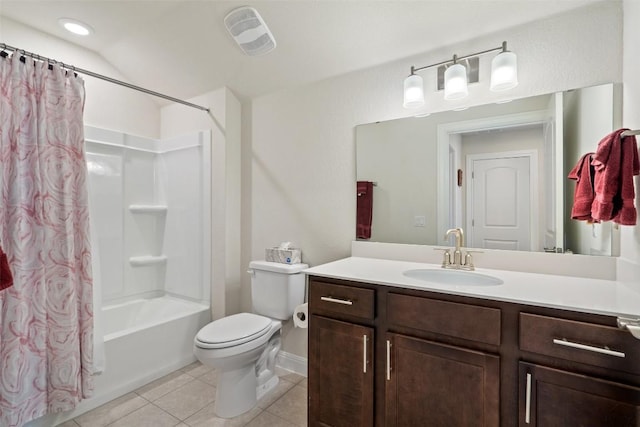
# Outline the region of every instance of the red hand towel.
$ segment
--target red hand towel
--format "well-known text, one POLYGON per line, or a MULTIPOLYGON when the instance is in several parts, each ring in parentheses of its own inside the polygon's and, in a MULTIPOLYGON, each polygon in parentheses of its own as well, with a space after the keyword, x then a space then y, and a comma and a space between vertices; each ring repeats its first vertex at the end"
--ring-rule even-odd
POLYGON ((372 214, 373 208, 373 183, 366 181, 357 181, 357 217, 356 238, 369 239, 371 235, 372 214))
POLYGON ((594 190, 592 178, 591 163, 593 153, 587 153, 581 157, 568 176, 569 179, 576 180, 576 185, 574 193, 574 201, 571 213, 571 218, 578 220, 593 221, 591 213, 591 208, 594 198, 594 190))
POLYGON ((614 207, 614 198, 619 191, 619 178, 621 162, 621 157, 620 134, 623 130, 618 130, 607 135, 599 142, 596 153, 593 158, 592 163, 596 171, 594 179, 594 184, 595 196, 591 210, 593 218, 605 221, 612 220, 616 213, 614 207))
POLYGON ((13 285, 13 280, 7 257, 3 251, 0 247, 0 291, 5 289, 13 285))
POLYGON ((624 225, 635 225, 637 214, 634 204, 634 191, 633 176, 638 174, 640 169, 638 161, 637 143, 634 136, 621 138, 620 134, 628 129, 620 129, 604 137, 600 142, 592 163, 596 171, 594 179, 595 196, 591 210, 593 218, 604 221, 612 220, 624 225))
POLYGON ((634 185, 634 175, 640 174, 640 162, 638 156, 638 151, 637 142, 635 136, 627 136, 620 141, 622 146, 620 180, 620 190, 619 194, 622 204, 618 213, 613 219, 613 221, 622 225, 635 225, 637 220, 637 212, 634 203, 635 196, 634 185))

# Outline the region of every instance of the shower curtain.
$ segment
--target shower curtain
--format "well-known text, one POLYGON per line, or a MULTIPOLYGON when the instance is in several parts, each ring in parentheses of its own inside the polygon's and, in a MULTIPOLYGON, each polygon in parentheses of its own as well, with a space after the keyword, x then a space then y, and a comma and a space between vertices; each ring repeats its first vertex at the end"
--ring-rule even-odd
POLYGON ((20 60, 20 53, 0 58, 0 245, 6 253, 14 284, 0 292, 0 426, 19 426, 45 414, 73 409, 80 400, 90 396, 93 388, 92 295, 91 260, 83 133, 84 84, 82 79, 66 72, 58 66, 28 59, 20 60))

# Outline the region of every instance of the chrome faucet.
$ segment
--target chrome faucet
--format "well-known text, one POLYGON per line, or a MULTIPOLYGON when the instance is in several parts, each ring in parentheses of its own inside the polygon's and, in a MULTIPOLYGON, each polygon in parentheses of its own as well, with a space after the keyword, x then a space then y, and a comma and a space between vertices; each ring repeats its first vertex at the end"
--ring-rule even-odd
POLYGON ((446 231, 444 238, 447 240, 452 233, 455 237, 455 248, 452 255, 449 249, 444 249, 444 256, 442 266, 444 268, 470 270, 474 270, 473 260, 470 251, 463 252, 461 248, 464 247, 464 233, 462 228, 454 228, 446 231))

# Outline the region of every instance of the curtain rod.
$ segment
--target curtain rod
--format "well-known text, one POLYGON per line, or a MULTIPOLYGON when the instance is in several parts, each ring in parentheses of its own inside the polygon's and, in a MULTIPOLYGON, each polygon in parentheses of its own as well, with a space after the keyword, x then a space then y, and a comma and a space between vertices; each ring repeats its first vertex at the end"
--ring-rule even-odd
POLYGON ((28 56, 37 60, 54 64, 60 64, 62 68, 64 68, 112 83, 119 85, 141 92, 177 103, 208 112, 210 114, 210 109, 206 107, 202 106, 157 92, 144 88, 122 81, 74 66, 70 66, 58 61, 30 52, 7 45, 4 43, 0 43, 0 47, 3 51, 6 50, 16 52, 24 56, 28 56))

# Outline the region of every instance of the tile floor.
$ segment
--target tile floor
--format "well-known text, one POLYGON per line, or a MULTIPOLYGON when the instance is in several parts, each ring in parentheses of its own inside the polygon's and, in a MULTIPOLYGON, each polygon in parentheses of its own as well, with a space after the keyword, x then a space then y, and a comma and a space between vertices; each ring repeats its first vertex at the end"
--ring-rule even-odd
POLYGON ((305 377, 288 371, 279 370, 280 381, 277 387, 267 394, 254 409, 233 419, 224 419, 216 417, 214 412, 215 389, 217 380, 215 370, 196 362, 188 366, 150 383, 133 392, 105 404, 72 420, 63 423, 59 427, 188 427, 219 427, 226 426, 239 427, 243 426, 252 427, 302 427, 307 425, 307 381, 305 377))

